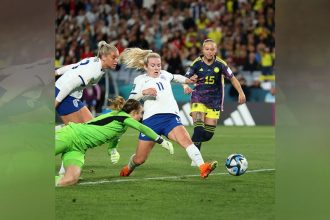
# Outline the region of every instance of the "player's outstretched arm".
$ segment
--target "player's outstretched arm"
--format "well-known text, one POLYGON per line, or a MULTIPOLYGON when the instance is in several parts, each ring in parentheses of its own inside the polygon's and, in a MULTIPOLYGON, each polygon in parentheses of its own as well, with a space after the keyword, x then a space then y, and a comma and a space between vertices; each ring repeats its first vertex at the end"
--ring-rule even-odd
POLYGON ((238 98, 238 103, 241 104, 245 103, 246 102, 246 98, 241 86, 239 82, 234 75, 231 79, 230 78, 232 84, 237 91, 239 95, 238 98))
POLYGON ((189 85, 185 84, 182 84, 183 89, 185 94, 190 94, 194 91, 193 90, 190 86, 189 88, 189 85))

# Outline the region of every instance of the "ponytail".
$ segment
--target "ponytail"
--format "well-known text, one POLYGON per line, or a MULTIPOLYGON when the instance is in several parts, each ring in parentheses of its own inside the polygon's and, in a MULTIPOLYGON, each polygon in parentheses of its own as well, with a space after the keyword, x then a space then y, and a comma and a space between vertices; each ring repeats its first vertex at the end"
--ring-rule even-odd
POLYGON ((144 61, 146 56, 148 56, 148 54, 152 53, 152 50, 145 50, 138 48, 127 48, 120 54, 119 59, 119 63, 126 65, 129 68, 140 69, 144 69, 144 61))
POLYGON ((119 96, 118 96, 113 99, 109 99, 110 103, 110 104, 109 108, 113 110, 121 110, 123 107, 125 103, 125 99, 123 97, 119 96))
POLYGON ((118 50, 114 45, 106 43, 105 41, 100 41, 98 44, 98 48, 97 57, 100 58, 105 55, 108 55, 109 53, 118 51, 118 50))

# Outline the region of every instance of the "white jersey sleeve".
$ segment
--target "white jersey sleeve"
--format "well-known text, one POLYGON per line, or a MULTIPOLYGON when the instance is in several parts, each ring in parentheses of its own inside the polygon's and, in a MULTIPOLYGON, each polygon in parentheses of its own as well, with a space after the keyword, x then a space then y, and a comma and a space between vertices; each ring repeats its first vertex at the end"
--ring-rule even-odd
POLYGON ((69 69, 57 80, 55 84, 56 88, 60 90, 59 94, 57 95, 56 100, 60 102, 68 95, 77 98, 81 99, 83 89, 89 86, 96 84, 104 74, 104 72, 102 69, 101 61, 97 57, 87 58, 82 60, 74 66, 69 69))
POLYGON ((54 74, 59 76, 62 75, 69 70, 78 65, 79 65, 79 63, 75 63, 75 64, 66 65, 60 68, 55 70, 55 71, 56 74, 54 74))
POLYGON ((186 77, 178 74, 173 74, 165 70, 161 70, 161 74, 169 80, 177 83, 185 83, 185 80, 189 78, 186 77))

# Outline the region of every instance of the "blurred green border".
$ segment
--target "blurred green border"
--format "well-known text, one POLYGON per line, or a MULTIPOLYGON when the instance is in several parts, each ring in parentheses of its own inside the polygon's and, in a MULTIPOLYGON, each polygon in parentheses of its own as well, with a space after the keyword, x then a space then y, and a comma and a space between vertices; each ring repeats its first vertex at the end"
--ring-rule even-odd
POLYGON ((54 113, 53 105, 54 95, 54 57, 55 50, 54 21, 55 15, 54 1, 33 1, 3 0, 1 4, 0 23, 1 21, 0 50, 0 100, 4 94, 9 98, 0 108, 0 144, 1 148, 0 161, 0 219, 8 220, 31 219, 35 220, 39 219, 46 220, 55 219, 54 204, 54 113), (40 78, 35 75, 40 75, 44 76, 40 78))
POLYGON ((329 183, 328 161, 329 145, 327 141, 329 134, 328 126, 330 119, 328 112, 330 104, 328 96, 330 79, 329 68, 330 53, 329 40, 329 34, 330 20, 327 15, 330 7, 330 2, 325 0, 311 1, 287 1, 281 0, 276 2, 276 75, 278 92, 276 102, 276 138, 277 156, 276 189, 277 219, 329 219, 330 211, 328 207, 329 183))

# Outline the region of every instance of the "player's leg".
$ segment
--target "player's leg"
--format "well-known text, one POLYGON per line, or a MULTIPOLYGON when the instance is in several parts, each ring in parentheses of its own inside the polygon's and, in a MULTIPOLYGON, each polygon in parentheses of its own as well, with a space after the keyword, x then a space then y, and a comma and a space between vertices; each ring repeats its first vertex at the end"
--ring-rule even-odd
POLYGON ((57 186, 64 186, 73 185, 77 183, 81 174, 81 168, 78 166, 70 165, 64 168, 66 169, 65 174, 62 176, 57 176, 55 179, 56 183, 54 184, 57 186))
POLYGON ((83 123, 91 120, 92 118, 93 120, 93 116, 89 109, 85 106, 75 112, 65 115, 60 116, 64 124, 68 124, 70 122, 79 123, 83 123))
POLYGON ((139 140, 139 141, 135 154, 132 155, 129 161, 128 165, 121 169, 120 176, 129 176, 134 170, 134 169, 142 164, 147 160, 148 156, 153 148, 153 147, 155 144, 155 142, 153 141, 139 140))
POLYGON ((63 186, 72 185, 77 183, 81 174, 81 170, 84 163, 84 153, 77 151, 71 151, 64 153, 62 156, 62 160, 64 164, 65 170, 65 174, 62 176, 55 177, 55 181, 56 186, 63 186))
POLYGON ((194 131, 192 136, 192 140, 198 149, 200 150, 202 145, 204 130, 205 123, 204 121, 206 108, 203 104, 199 103, 192 103, 191 110, 191 114, 193 121, 194 127, 194 131))
MULTIPOLYGON (((61 118, 64 124, 68 124, 70 122, 79 123, 83 123, 93 119, 92 113, 90 111, 81 100, 71 96, 68 96, 57 106, 56 111, 61 118)), ((56 91, 55 94, 59 91, 56 87, 56 91)))
POLYGON ((217 119, 205 117, 205 125, 203 138, 203 142, 206 142, 212 139, 213 136, 217 125, 217 121, 218 121, 217 119))
POLYGON ((185 149, 188 155, 193 162, 199 167, 200 171, 201 177, 205 178, 215 169, 217 165, 217 161, 209 162, 204 163, 204 161, 200 151, 198 149, 193 143, 187 131, 183 125, 181 125, 171 129, 173 130, 168 133, 168 138, 176 142, 185 149))
MULTIPOLYGON (((61 119, 65 125, 69 123, 69 122, 80 123, 84 123, 94 118, 88 108, 84 105, 84 103, 77 99, 70 96, 69 96, 63 100, 56 109, 57 112, 61 119)), ((59 173, 61 175, 65 173, 65 169, 62 162, 62 164, 59 173)))

